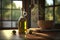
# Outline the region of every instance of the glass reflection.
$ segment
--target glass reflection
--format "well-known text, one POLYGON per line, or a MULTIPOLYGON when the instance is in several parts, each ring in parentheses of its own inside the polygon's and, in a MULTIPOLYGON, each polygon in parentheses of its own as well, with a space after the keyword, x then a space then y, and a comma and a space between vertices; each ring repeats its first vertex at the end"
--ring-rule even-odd
POLYGON ((46 0, 46 2, 45 6, 53 5, 53 0, 46 0))

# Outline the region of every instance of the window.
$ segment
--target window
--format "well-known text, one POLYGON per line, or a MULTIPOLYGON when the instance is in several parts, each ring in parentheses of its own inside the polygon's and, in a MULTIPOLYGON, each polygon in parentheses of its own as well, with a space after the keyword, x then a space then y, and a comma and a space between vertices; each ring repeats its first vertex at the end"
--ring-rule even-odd
POLYGON ((3 9, 11 9, 11 0, 2 0, 2 5, 1 5, 3 9))
POLYGON ((21 15, 21 11, 19 10, 12 10, 12 17, 11 15, 12 19, 13 20, 18 20, 21 15))
POLYGON ((22 1, 13 1, 12 5, 12 9, 21 9, 22 7, 22 1))
POLYGON ((8 28, 12 27, 11 26, 11 21, 3 21, 3 27, 8 28))
POLYGON ((59 23, 60 23, 60 0, 45 0, 45 20, 54 20, 56 24, 59 23))
POLYGON ((20 0, 21 1, 17 0, 0 0, 0 21, 2 17, 2 22, 3 28, 16 28, 17 27, 16 24, 18 20, 22 13, 21 14, 22 8, 22 1, 20 0))
POLYGON ((48 7, 50 8, 45 8, 45 12, 46 16, 45 14, 45 20, 53 20, 53 7, 48 7))
POLYGON ((0 9, 1 7, 1 0, 0 1, 0 9))
POLYGON ((11 10, 9 10, 3 9, 2 12, 2 17, 3 19, 1 20, 11 20, 11 10))
POLYGON ((56 7, 55 8, 55 21, 56 23, 60 23, 60 6, 56 7))
POLYGON ((1 20, 0 23, 0 29, 2 25, 2 24, 1 20))
POLYGON ((45 0, 46 4, 45 2, 45 6, 49 6, 53 5, 53 0, 45 0))
POLYGON ((12 25, 11 23, 12 27, 17 27, 16 21, 12 21, 12 25))
POLYGON ((0 21, 1 19, 1 9, 0 11, 0 21))
POLYGON ((55 5, 60 5, 60 0, 55 0, 55 5))

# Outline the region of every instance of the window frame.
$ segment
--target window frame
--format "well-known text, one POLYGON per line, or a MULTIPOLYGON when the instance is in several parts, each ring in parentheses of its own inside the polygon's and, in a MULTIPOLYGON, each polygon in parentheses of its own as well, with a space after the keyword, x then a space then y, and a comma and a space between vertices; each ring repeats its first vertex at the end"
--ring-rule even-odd
MULTIPOLYGON (((60 4, 55 5, 57 4, 55 4, 55 0, 53 0, 53 5, 47 6, 44 7, 46 8, 53 7, 53 20, 55 23, 55 16, 56 18, 55 13, 55 7, 59 7, 60 5, 60 4)), ((55 24, 57 24, 56 22, 55 24)))
POLYGON ((21 10, 19 9, 13 9, 12 4, 13 1, 23 1, 21 0, 11 0, 11 9, 7 8, 2 8, 2 3, 4 0, 3 1, 1 0, 1 9, 0 7, 1 13, 1 20, 0 20, 2 24, 1 28, 6 29, 15 29, 16 28, 17 29, 18 28, 16 23, 16 27, 13 27, 12 22, 13 21, 15 21, 17 23, 18 20, 12 20, 12 10, 21 10), (11 10, 11 20, 4 20, 2 19, 3 17, 2 13, 3 11, 4 10, 11 10), (11 27, 3 27, 3 21, 11 21, 11 27))

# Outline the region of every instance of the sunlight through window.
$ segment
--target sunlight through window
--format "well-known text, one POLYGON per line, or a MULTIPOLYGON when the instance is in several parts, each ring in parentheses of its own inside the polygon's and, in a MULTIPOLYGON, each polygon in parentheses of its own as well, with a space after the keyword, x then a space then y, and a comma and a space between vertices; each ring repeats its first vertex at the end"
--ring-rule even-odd
POLYGON ((22 1, 13 1, 14 4, 15 2, 16 7, 19 8, 19 7, 22 8, 22 1))

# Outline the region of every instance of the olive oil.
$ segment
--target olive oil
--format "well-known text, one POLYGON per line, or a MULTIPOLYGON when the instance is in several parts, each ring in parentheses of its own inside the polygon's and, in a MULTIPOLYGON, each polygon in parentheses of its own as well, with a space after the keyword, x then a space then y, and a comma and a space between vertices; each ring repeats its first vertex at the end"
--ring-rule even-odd
POLYGON ((23 17, 19 19, 21 20, 18 21, 19 26, 18 24, 18 30, 19 34, 25 34, 27 29, 27 19, 23 17))

